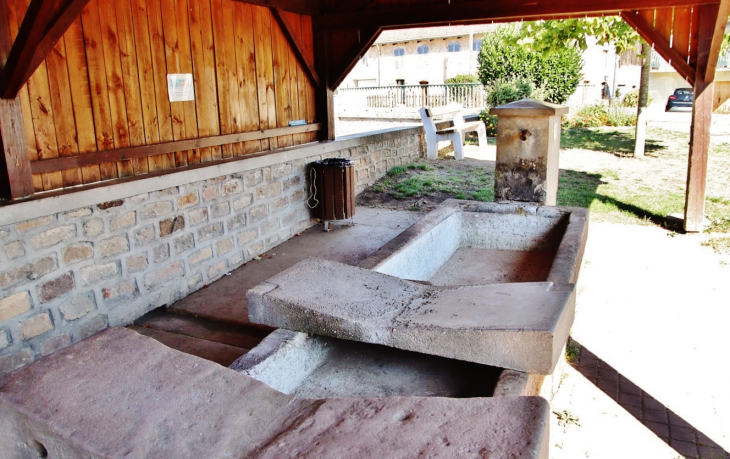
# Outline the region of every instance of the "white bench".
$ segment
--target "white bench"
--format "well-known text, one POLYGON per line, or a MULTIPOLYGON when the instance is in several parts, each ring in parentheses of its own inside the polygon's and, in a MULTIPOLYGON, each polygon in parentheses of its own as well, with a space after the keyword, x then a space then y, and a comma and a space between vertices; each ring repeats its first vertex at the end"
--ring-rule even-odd
POLYGON ((481 121, 472 122, 466 123, 461 112, 453 114, 453 126, 443 129, 437 131, 431 109, 427 107, 423 107, 419 110, 426 135, 427 151, 427 159, 436 159, 438 154, 438 149, 437 145, 439 141, 451 141, 453 145, 456 160, 463 160, 463 147, 465 140, 466 133, 470 132, 477 131, 480 146, 487 146, 486 128, 481 121))

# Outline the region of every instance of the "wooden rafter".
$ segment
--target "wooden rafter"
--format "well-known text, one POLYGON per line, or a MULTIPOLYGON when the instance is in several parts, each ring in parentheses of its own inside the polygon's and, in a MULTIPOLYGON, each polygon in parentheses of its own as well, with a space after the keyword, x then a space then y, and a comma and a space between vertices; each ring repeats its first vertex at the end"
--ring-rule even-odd
POLYGON ((730 13, 730 0, 721 0, 720 4, 716 7, 708 6, 701 8, 700 14, 711 15, 708 19, 712 25, 712 29, 708 33, 710 42, 708 47, 706 56, 698 54, 697 69, 703 80, 709 83, 714 81, 721 43, 722 42, 728 17, 730 13))
POLYGON ((330 79, 331 83, 330 89, 337 88, 363 55, 368 51, 380 34, 380 28, 370 28, 359 31, 360 41, 352 46, 338 64, 334 68, 330 79))
POLYGON ((670 46, 668 37, 664 37, 654 29, 653 24, 649 24, 649 22, 635 11, 622 12, 621 16, 625 22, 635 29, 640 36, 650 44, 653 45, 655 50, 676 69, 678 73, 692 84, 694 84, 695 78, 695 71, 679 53, 670 46))
POLYGON ((71 24, 79 15, 89 0, 32 0, 30 4, 8 58, 7 63, 0 77, 0 97, 7 99, 12 99, 16 97, 21 88, 44 60, 47 54, 56 44, 71 24))
POLYGON ((719 0, 596 0, 589 2, 578 0, 568 0, 549 2, 536 2, 532 0, 516 0, 508 2, 494 2, 476 1, 461 3, 401 7, 384 10, 372 10, 342 13, 327 14, 314 18, 314 27, 318 30, 338 30, 353 29, 409 27, 433 25, 482 23, 486 21, 504 21, 524 19, 528 20, 566 17, 574 15, 617 14, 623 11, 693 5, 716 4, 719 0))
POLYGON ((335 12, 338 13, 344 13, 358 11, 363 9, 375 0, 351 0, 344 2, 338 6, 335 12))
POLYGON ((320 86, 320 79, 315 69, 314 64, 309 55, 305 52, 303 44, 301 40, 294 31, 296 29, 290 22, 289 16, 284 11, 279 8, 271 8, 272 14, 282 30, 299 63, 312 84, 315 86, 320 86))
POLYGON ((316 15, 321 13, 321 6, 317 0, 234 0, 259 6, 263 6, 273 8, 277 8, 286 11, 299 14, 303 14, 311 16, 316 15))

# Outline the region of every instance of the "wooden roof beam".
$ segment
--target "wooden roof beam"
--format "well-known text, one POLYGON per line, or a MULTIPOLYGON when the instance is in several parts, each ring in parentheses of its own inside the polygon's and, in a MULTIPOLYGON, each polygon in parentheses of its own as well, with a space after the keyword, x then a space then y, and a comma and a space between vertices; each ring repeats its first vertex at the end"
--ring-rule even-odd
POLYGON ((303 44, 300 38, 294 33, 295 27, 289 22, 289 18, 283 10, 279 8, 271 8, 271 13, 279 25, 283 32, 299 63, 312 84, 315 86, 320 86, 320 79, 315 69, 314 63, 304 50, 303 44))
POLYGON ((558 0, 551 2, 537 2, 533 0, 516 0, 509 2, 495 2, 475 1, 462 3, 431 5, 327 14, 313 18, 313 25, 316 30, 333 30, 412 27, 432 25, 481 23, 487 21, 506 21, 523 19, 528 20, 584 15, 609 14, 618 14, 622 11, 711 4, 716 4, 721 0, 594 0, 587 3, 581 0, 558 0))
POLYGON ((705 18, 712 26, 711 31, 705 36, 700 35, 700 40, 704 39, 710 41, 709 45, 704 53, 702 47, 698 50, 697 72, 707 84, 714 81, 721 43, 722 42, 728 17, 730 13, 730 0, 721 0, 720 4, 716 6, 703 6, 700 10, 700 16, 710 16, 705 18))
POLYGON ((14 99, 22 87, 41 64, 50 50, 55 46, 71 24, 79 15, 89 0, 32 0, 27 11, 0 77, 0 97, 7 99, 14 99))
POLYGON ((360 41, 347 50, 346 54, 333 70, 330 79, 330 88, 333 90, 337 88, 357 63, 360 58, 370 49, 379 35, 381 30, 378 28, 370 28, 363 30, 359 30, 360 37, 360 41))
POLYGON ((254 5, 280 9, 289 12, 311 16, 321 14, 322 8, 320 0, 233 0, 254 5))
POLYGON ((648 43, 654 46, 655 50, 674 67, 681 76, 690 82, 690 84, 694 84, 695 78, 695 71, 679 53, 669 45, 668 38, 663 37, 654 29, 653 24, 650 24, 635 11, 625 11, 621 13, 622 18, 648 43))

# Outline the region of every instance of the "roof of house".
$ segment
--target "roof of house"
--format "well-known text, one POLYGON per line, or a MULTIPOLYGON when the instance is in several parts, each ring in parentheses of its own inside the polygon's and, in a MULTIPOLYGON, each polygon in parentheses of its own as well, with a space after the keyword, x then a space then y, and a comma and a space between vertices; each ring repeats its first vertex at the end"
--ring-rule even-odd
POLYGON ((427 39, 443 38, 469 35, 470 30, 475 34, 479 33, 492 32, 498 28, 500 24, 480 24, 478 25, 471 25, 449 26, 427 27, 405 29, 387 30, 382 32, 375 42, 377 44, 404 42, 427 39))

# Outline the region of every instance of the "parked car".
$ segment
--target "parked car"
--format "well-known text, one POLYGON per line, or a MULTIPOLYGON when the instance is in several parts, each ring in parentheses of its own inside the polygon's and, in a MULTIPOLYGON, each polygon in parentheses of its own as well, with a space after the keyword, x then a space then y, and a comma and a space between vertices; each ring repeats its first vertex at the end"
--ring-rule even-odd
POLYGON ((666 106, 665 111, 669 112, 672 108, 679 107, 691 108, 693 105, 693 90, 690 88, 679 88, 675 89, 674 93, 668 97, 668 100, 666 106))

